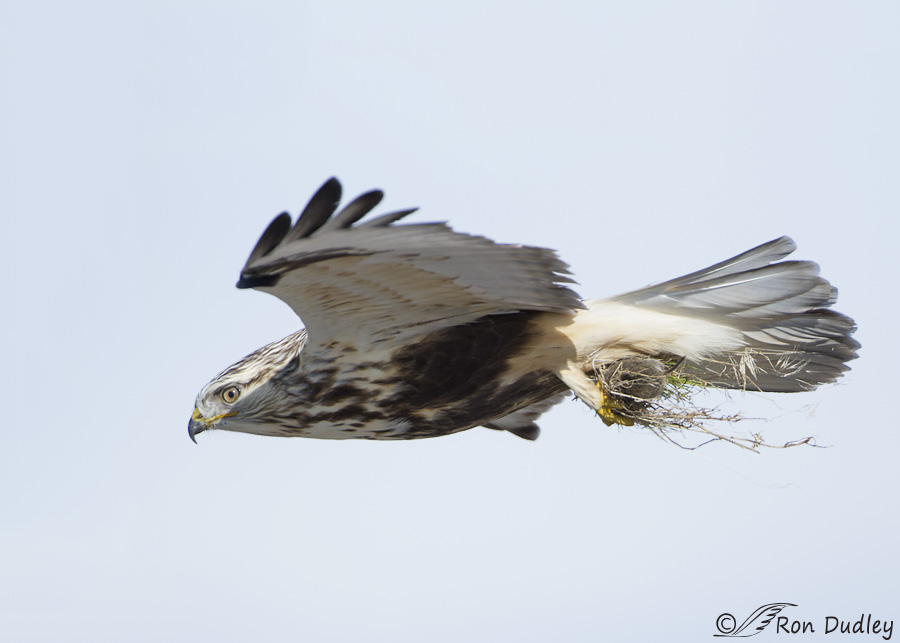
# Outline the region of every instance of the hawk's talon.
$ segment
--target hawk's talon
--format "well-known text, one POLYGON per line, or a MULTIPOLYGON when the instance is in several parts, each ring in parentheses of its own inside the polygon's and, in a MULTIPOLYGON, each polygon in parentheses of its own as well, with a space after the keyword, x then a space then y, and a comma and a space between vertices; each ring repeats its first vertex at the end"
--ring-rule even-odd
POLYGON ((623 414, 618 410, 626 408, 622 402, 606 392, 598 380, 597 385, 599 390, 601 401, 597 413, 606 426, 611 426, 615 424, 626 426, 634 426, 634 419, 623 414))

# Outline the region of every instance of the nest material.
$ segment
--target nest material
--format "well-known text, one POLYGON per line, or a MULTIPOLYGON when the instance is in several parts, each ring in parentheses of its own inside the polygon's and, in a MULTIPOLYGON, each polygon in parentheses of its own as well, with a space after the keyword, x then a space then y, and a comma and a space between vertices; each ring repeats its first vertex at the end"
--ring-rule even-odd
POLYGON ((593 379, 603 390, 616 415, 622 418, 621 424, 642 426, 661 438, 683 448, 694 449, 716 441, 725 441, 755 452, 761 447, 780 448, 802 445, 817 446, 811 436, 780 445, 767 443, 759 432, 741 435, 729 427, 746 418, 738 414, 724 415, 715 408, 704 407, 695 402, 695 396, 715 386, 698 377, 695 372, 688 372, 683 360, 672 359, 666 360, 636 356, 603 363, 593 362, 593 379), (698 444, 690 444, 681 439, 686 431, 701 434, 707 439, 698 444), (723 430, 712 430, 711 424, 727 427, 723 430))

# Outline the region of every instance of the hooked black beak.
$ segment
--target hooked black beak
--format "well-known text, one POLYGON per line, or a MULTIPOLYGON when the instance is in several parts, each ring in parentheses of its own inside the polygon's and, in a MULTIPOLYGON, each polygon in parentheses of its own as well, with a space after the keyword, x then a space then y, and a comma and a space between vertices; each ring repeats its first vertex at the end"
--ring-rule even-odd
POLYGON ((196 435, 206 430, 208 426, 204 419, 197 409, 195 408, 191 419, 188 426, 188 433, 191 440, 197 445, 196 435))
POLYGON ((228 412, 208 419, 203 417, 197 409, 195 408, 188 426, 188 433, 190 438, 196 443, 195 435, 207 430, 221 420, 237 415, 237 411, 228 412))

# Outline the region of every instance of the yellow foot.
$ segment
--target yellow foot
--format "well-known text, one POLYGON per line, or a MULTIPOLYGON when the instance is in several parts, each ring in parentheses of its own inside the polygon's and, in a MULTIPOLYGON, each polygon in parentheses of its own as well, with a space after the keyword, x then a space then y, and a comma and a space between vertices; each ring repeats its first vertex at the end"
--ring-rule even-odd
POLYGON ((596 382, 599 390, 601 398, 601 403, 597 411, 598 414, 606 426, 617 424, 625 426, 634 426, 634 420, 621 413, 620 410, 625 408, 622 402, 607 394, 604 390, 600 382, 596 382))

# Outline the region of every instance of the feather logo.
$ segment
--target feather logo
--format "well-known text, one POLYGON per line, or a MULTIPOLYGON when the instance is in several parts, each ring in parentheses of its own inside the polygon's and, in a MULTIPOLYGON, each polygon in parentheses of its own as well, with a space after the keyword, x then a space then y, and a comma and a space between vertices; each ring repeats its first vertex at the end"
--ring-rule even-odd
POLYGON ((713 636, 720 637, 747 637, 755 635, 765 629, 774 618, 778 614, 786 607, 797 605, 789 603, 774 603, 764 605, 758 608, 738 627, 735 617, 728 613, 721 614, 716 621, 716 627, 720 633, 713 636))

